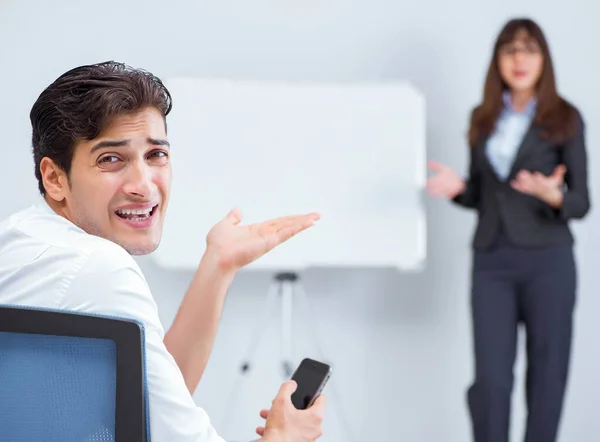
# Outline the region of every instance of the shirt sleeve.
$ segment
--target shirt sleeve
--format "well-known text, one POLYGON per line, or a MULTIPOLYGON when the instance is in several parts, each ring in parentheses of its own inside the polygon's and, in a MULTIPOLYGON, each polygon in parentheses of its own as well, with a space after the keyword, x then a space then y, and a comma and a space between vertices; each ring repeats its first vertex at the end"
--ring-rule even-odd
POLYGON ((164 331, 159 318, 157 307, 143 274, 133 259, 125 250, 98 251, 91 254, 73 280, 68 290, 64 308, 78 311, 129 318, 140 321, 145 326, 147 379, 149 395, 150 423, 152 440, 163 441, 192 442, 225 442, 213 428, 206 412, 195 404, 177 364, 163 343, 164 331))

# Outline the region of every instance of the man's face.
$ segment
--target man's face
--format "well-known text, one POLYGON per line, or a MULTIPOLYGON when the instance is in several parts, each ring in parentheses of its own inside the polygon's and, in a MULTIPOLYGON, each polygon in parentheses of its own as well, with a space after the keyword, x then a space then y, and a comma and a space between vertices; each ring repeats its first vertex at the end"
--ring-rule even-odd
POLYGON ((172 177, 169 145, 167 140, 163 116, 155 108, 149 108, 136 113, 116 117, 95 140, 77 143, 74 153, 70 174, 70 186, 66 192, 62 211, 65 216, 88 233, 108 239, 120 245, 132 255, 150 254, 158 247, 161 238, 164 218, 168 202, 172 177))

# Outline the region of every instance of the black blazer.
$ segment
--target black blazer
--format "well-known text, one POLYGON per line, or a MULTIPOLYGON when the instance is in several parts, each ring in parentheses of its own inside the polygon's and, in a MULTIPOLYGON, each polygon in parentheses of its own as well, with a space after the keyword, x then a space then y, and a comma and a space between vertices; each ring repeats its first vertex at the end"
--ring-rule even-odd
POLYGON ((579 219, 586 215, 590 207, 587 170, 587 157, 585 143, 585 125, 581 116, 578 112, 579 129, 575 137, 565 142, 559 144, 544 140, 540 136, 540 128, 533 124, 526 133, 514 161, 510 174, 505 181, 498 177, 485 152, 486 138, 470 148, 470 159, 469 174, 465 191, 452 200, 463 207, 476 209, 478 213, 478 221, 472 244, 474 248, 486 248, 493 244, 501 230, 513 244, 523 247, 573 243, 573 237, 567 223, 571 219, 579 219), (539 171, 549 176, 558 164, 566 165, 564 201, 561 209, 554 209, 539 199, 512 189, 510 182, 520 170, 539 171))

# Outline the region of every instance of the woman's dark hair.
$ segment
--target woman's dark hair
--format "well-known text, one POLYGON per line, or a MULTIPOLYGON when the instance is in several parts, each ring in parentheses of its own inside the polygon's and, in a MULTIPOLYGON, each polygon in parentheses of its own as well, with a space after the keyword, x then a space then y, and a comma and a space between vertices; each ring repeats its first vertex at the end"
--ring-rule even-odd
POLYGON ((543 68, 537 87, 537 109, 534 121, 536 125, 543 129, 542 136, 555 142, 563 142, 575 135, 578 128, 578 114, 575 108, 560 96, 557 92, 553 65, 548 44, 543 32, 538 24, 527 18, 521 18, 508 21, 499 34, 495 43, 491 60, 484 87, 482 103, 474 109, 471 119, 468 136, 470 144, 474 145, 483 138, 489 136, 492 132, 503 107, 503 92, 509 87, 501 78, 498 64, 499 52, 503 46, 512 43, 520 31, 525 31, 529 38, 533 39, 539 46, 543 56, 543 68))
POLYGON ((36 176, 40 193, 46 195, 40 171, 40 164, 43 157, 48 157, 68 175, 70 171, 74 149, 78 141, 95 139, 115 116, 134 112, 150 107, 156 108, 166 118, 172 107, 171 95, 160 79, 148 72, 112 61, 77 67, 63 74, 42 92, 29 113, 32 126, 32 142, 36 176))

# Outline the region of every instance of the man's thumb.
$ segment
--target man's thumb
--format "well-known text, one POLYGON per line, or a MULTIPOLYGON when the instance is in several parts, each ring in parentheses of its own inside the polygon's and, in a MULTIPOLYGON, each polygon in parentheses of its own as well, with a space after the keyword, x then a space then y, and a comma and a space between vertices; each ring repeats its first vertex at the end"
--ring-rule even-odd
POLYGON ((242 219, 242 215, 240 210, 238 208, 234 208, 227 214, 226 219, 230 222, 236 225, 240 223, 242 219))
POLYGON ((297 387, 297 383, 293 380, 289 380, 281 385, 278 395, 285 397, 291 397, 292 394, 296 391, 297 387))

